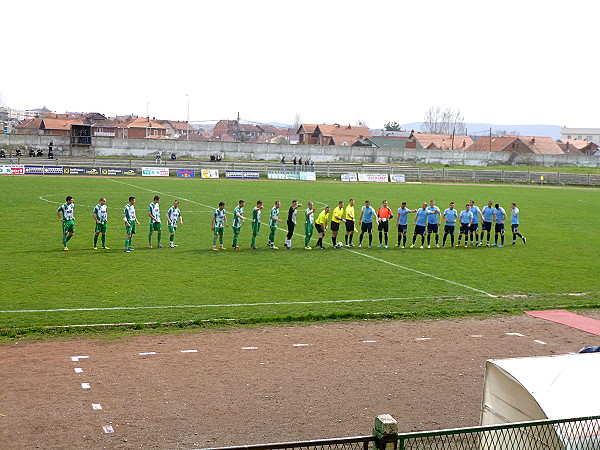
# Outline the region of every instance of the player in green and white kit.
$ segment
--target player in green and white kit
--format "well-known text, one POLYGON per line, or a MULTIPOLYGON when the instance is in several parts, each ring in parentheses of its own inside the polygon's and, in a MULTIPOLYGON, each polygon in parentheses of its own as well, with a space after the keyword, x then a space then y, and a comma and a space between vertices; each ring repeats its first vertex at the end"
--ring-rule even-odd
POLYGON ((107 217, 107 212, 106 199, 103 197, 99 199, 99 204, 96 205, 93 210, 92 215, 96 223, 95 225, 94 246, 94 250, 97 250, 98 237, 101 232, 102 237, 101 240, 103 249, 109 249, 106 245, 107 217))
POLYGON ((63 204, 57 209, 56 213, 62 223, 62 235, 63 251, 69 251, 67 244, 69 240, 73 237, 75 229, 74 228, 74 205, 72 196, 67 196, 64 204, 63 204))
POLYGON ((153 248, 152 241, 152 236, 154 231, 157 231, 157 248, 164 248, 161 244, 162 226, 160 215, 160 209, 159 205, 160 197, 161 196, 155 195, 152 203, 149 204, 147 213, 150 219, 149 224, 149 234, 148 236, 149 248, 153 248))
POLYGON ((171 248, 178 247, 174 242, 175 235, 177 227, 178 219, 180 224, 183 225, 181 213, 179 209, 179 201, 175 200, 173 205, 168 210, 166 214, 168 222, 168 229, 170 234, 169 239, 171 248))
POLYGON ((247 218, 243 216, 243 211, 245 203, 244 200, 239 200, 239 205, 234 209, 233 216, 234 214, 233 220, 232 227, 234 235, 232 247, 236 250, 241 250, 238 244, 238 239, 241 227, 244 223, 247 218))
POLYGON ((309 250, 313 249, 309 246, 309 243, 313 233, 315 217, 314 216, 315 211, 313 202, 308 202, 308 207, 305 211, 306 220, 305 221, 305 249, 309 250))
POLYGON ((131 196, 129 199, 129 203, 125 205, 123 215, 123 221, 125 222, 126 230, 125 248, 124 252, 129 252, 135 250, 131 247, 132 243, 132 238, 133 234, 136 234, 136 225, 140 224, 136 217, 136 214, 134 205, 136 201, 135 197, 131 196))
POLYGON ((274 206, 271 211, 270 216, 269 224, 270 228, 270 233, 268 242, 268 246, 274 249, 279 249, 275 245, 275 235, 277 228, 277 223, 284 221, 278 218, 280 205, 280 201, 276 201, 274 206))
POLYGON ((224 227, 227 226, 228 228, 228 223, 226 215, 225 204, 224 202, 219 202, 219 207, 215 210, 213 214, 211 228, 214 233, 213 244, 212 249, 215 250, 227 250, 223 245, 223 241, 224 227), (220 245, 219 249, 216 247, 217 237, 219 237, 220 245))
POLYGON ((252 238, 251 249, 255 250, 257 249, 256 244, 256 238, 259 232, 261 223, 260 221, 261 211, 263 207, 263 202, 259 200, 255 208, 253 208, 252 217, 252 238))

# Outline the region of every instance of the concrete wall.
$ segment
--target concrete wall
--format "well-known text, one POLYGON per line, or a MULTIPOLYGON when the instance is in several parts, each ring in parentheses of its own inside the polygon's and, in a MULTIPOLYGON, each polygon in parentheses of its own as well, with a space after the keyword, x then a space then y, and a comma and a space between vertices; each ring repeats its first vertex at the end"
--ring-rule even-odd
POLYGON ((521 165, 555 167, 562 166, 600 167, 600 156, 541 155, 501 152, 479 152, 397 149, 378 149, 367 147, 346 147, 307 145, 285 145, 189 141, 181 140, 123 139, 103 137, 92 137, 92 147, 70 147, 68 137, 62 136, 3 134, 0 137, 0 148, 14 152, 17 147, 26 151, 30 148, 40 148, 47 152, 48 141, 53 140, 56 157, 67 156, 109 156, 154 158, 160 150, 165 160, 174 151, 178 157, 187 157, 208 160, 211 154, 220 154, 224 159, 237 160, 255 160, 278 161, 284 156, 289 165, 294 157, 305 159, 309 157, 317 163, 328 163, 353 162, 367 164, 448 164, 454 166, 466 165, 477 166, 502 165, 521 165))

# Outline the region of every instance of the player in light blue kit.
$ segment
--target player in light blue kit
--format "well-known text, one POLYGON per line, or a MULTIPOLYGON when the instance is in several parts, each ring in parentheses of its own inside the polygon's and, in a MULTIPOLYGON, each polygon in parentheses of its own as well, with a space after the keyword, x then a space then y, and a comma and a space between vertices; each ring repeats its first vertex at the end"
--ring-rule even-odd
POLYGON ((423 249, 425 238, 426 229, 428 213, 427 208, 427 204, 423 203, 421 208, 416 211, 414 222, 414 232, 411 248, 414 248, 417 236, 417 235, 421 235, 421 244, 420 248, 423 249))
POLYGON ((473 215, 473 220, 471 225, 470 236, 470 242, 476 246, 481 245, 481 243, 479 240, 479 220, 481 216, 481 212, 479 208, 475 204, 475 200, 470 200, 470 211, 473 215))
POLYGON ((527 239, 518 231, 519 223, 519 210, 517 207, 516 203, 512 202, 511 205, 511 227, 513 235, 513 240, 512 245, 516 245, 516 240, 517 236, 521 238, 526 245, 527 239))
POLYGON ((402 202, 401 206, 398 210, 397 218, 398 240, 397 247, 405 248, 406 244, 407 237, 406 237, 408 222, 408 217, 409 213, 413 213, 417 211, 416 209, 414 210, 408 209, 406 206, 406 202, 402 202))
POLYGON ((427 217, 427 248, 431 248, 430 241, 431 233, 435 233, 435 239, 436 247, 439 248, 439 223, 438 223, 441 213, 440 208, 436 206, 435 207, 435 203, 432 199, 430 202, 430 206, 427 207, 428 216, 427 217))
POLYGON ((359 221, 359 225, 361 228, 361 233, 359 239, 359 247, 361 247, 365 231, 369 234, 369 241, 368 248, 371 248, 372 244, 372 233, 373 217, 376 216, 376 212, 374 208, 370 205, 370 201, 366 200, 364 205, 361 209, 361 215, 359 221))
POLYGON ((462 245, 461 244, 461 239, 464 234, 465 238, 465 247, 468 247, 468 243, 469 237, 473 216, 472 212, 470 212, 470 203, 465 204, 465 210, 461 211, 460 216, 459 214, 460 220, 460 233, 458 239, 458 246, 462 245))
POLYGON ((481 212, 482 220, 482 227, 481 238, 480 243, 483 244, 484 232, 488 233, 487 234, 487 246, 490 247, 490 238, 495 209, 494 209, 492 201, 488 201, 488 204, 482 208, 481 212))
POLYGON ((454 207, 455 203, 450 201, 449 208, 445 209, 443 214, 445 221, 444 234, 443 238, 442 247, 443 249, 445 246, 446 240, 449 235, 451 242, 451 247, 455 248, 454 244, 454 240, 455 224, 458 217, 458 211, 454 207))
POLYGON ((495 215, 495 242, 492 246, 504 247, 504 224, 506 216, 506 212, 499 204, 495 204, 494 217, 495 215), (502 244, 498 245, 498 235, 502 236, 501 237, 501 243, 502 244))

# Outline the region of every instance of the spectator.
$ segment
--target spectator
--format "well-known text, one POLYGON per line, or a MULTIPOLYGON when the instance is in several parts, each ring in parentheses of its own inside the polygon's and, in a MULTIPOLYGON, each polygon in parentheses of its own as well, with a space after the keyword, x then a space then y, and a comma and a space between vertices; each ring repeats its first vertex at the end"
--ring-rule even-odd
POLYGON ((160 150, 157 154, 156 159, 156 163, 159 164, 162 162, 162 158, 160 150))
POLYGON ((299 168, 299 170, 302 170, 302 158, 299 158, 298 162, 299 168))
POLYGON ((215 156, 216 155, 212 154, 210 156, 210 161, 213 162, 215 161, 215 156))
POLYGON ((176 161, 177 157, 175 153, 173 152, 170 157, 172 161, 176 161))
POLYGON ((5 158, 6 156, 5 152, 4 150, 0 150, 0 158, 5 158))
POLYGON ((43 151, 40 149, 38 149, 36 155, 38 157, 42 157, 43 155, 43 151))
POLYGON ((30 149, 29 152, 29 157, 35 157, 36 155, 34 150, 32 149, 30 149))
POLYGON ((48 159, 52 159, 53 157, 53 141, 50 141, 48 145, 48 159))
POLYGON ((222 158, 220 154, 217 154, 216 156, 216 160, 217 162, 221 162, 222 160, 222 158))
POLYGON ((22 154, 21 150, 17 148, 16 151, 16 156, 18 157, 22 156, 22 154))
POLYGON ((297 164, 297 160, 295 156, 293 160, 294 172, 296 172, 297 164))
POLYGON ((285 156, 283 156, 280 162, 281 166, 281 171, 285 171, 285 166, 286 162, 285 160, 285 156))

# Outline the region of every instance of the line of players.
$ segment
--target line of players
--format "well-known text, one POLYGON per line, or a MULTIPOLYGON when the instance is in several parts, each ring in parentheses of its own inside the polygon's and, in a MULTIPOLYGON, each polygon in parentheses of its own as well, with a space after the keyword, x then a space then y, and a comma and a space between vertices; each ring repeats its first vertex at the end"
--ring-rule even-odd
MULTIPOLYGON (((455 248, 455 228, 459 223, 458 247, 464 236, 464 246, 481 246, 487 237, 486 246, 504 247, 504 224, 507 217, 506 211, 498 204, 492 205, 491 201, 480 210, 473 200, 466 204, 463 211, 456 210, 454 202, 450 202, 449 207, 442 212, 432 199, 428 204, 423 203, 421 208, 410 210, 403 201, 397 211, 398 247, 405 248, 407 243, 408 214, 414 213, 414 231, 411 248, 415 247, 418 236, 421 236, 420 249, 424 248, 426 238, 427 248, 431 248, 431 234, 435 239, 435 247, 439 248, 439 227, 442 217, 444 222, 443 249, 449 236, 451 248, 455 248), (494 228, 494 243, 490 243, 492 228, 494 228), (479 233, 480 220, 483 229, 479 233)), ((354 247, 353 238, 357 231, 355 216, 355 199, 350 199, 347 206, 341 200, 332 212, 328 205, 318 215, 313 202, 308 202, 305 212, 305 237, 304 248, 311 251, 310 242, 314 229, 318 233, 317 248, 324 249, 323 241, 326 231, 330 228, 333 248, 341 248, 344 244, 338 241, 338 234, 343 225, 345 232, 344 238, 346 247, 354 247)), ((358 247, 362 247, 364 235, 368 233, 368 248, 372 247, 374 222, 379 235, 379 247, 388 248, 389 222, 395 216, 388 205, 388 201, 384 200, 380 208, 376 211, 367 200, 362 208, 358 224, 361 230, 358 247)), ((234 236, 232 246, 236 250, 241 250, 238 241, 241 228, 246 220, 252 220, 252 234, 251 249, 257 249, 256 242, 260 230, 263 202, 259 200, 253 210, 251 219, 244 216, 245 201, 240 200, 234 210, 232 227, 234 236)), ((220 202, 212 217, 211 229, 214 235, 212 249, 216 251, 226 249, 223 242, 224 228, 229 226, 224 202, 220 202)), ((297 200, 293 200, 288 210, 287 223, 288 230, 284 246, 292 250, 292 239, 297 222, 298 210, 302 206, 297 200)), ((273 249, 279 249, 275 245, 275 237, 278 224, 285 221, 279 218, 281 203, 277 200, 269 214, 269 224, 270 232, 267 245, 273 249)), ((511 203, 511 228, 513 236, 512 245, 516 245, 517 236, 526 244, 526 238, 518 231, 519 223, 519 210, 516 203, 511 203)))

